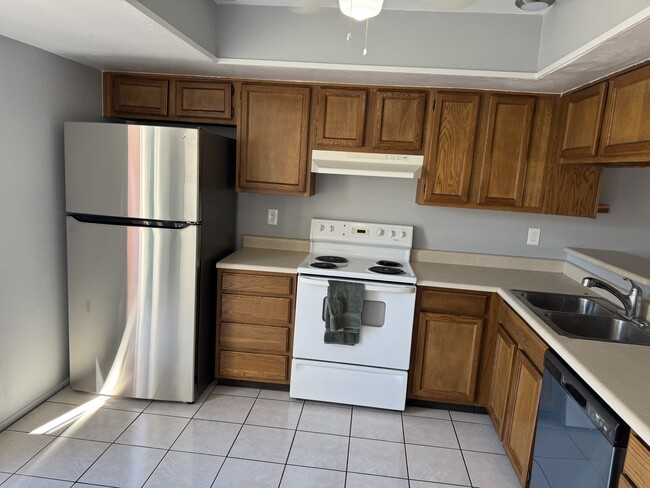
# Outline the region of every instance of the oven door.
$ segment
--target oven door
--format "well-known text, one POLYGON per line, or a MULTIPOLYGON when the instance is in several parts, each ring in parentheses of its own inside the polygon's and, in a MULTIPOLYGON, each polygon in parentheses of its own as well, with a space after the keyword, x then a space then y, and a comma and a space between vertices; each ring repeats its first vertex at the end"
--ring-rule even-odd
POLYGON ((301 275, 298 279, 293 354, 295 358, 369 366, 402 370, 408 370, 410 353, 416 291, 415 285, 395 284, 347 279, 337 281, 359 282, 365 284, 362 324, 359 343, 353 346, 348 345, 328 344, 324 342, 325 323, 324 318, 328 287, 328 278, 324 278, 301 275))

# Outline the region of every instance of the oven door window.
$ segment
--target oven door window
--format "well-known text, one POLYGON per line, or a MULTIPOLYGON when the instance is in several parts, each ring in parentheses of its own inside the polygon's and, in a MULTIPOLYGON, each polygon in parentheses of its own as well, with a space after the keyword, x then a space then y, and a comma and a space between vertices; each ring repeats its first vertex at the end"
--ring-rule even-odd
MULTIPOLYGON (((361 322, 363 326, 382 327, 385 322, 385 317, 386 305, 383 301, 364 300, 361 315, 361 322)), ((322 306, 321 315, 322 320, 325 321, 325 309, 327 305, 327 297, 324 297, 322 306)))

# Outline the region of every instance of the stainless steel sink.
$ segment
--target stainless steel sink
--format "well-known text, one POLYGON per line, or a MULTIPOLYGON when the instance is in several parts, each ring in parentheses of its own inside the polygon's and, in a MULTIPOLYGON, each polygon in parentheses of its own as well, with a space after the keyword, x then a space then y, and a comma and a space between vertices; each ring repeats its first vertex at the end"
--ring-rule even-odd
POLYGON ((623 316, 614 305, 603 298, 519 290, 510 290, 513 294, 533 312, 559 334, 564 336, 592 340, 650 345, 650 331, 623 316))
POLYGON ((563 331, 568 335, 583 338, 608 341, 621 342, 650 345, 650 334, 645 333, 640 327, 625 319, 616 317, 609 317, 567 314, 552 312, 544 314, 555 326, 563 331))
POLYGON ((518 291, 518 296, 530 304, 537 308, 553 311, 588 315, 607 316, 613 316, 617 313, 615 308, 608 307, 607 300, 574 295, 547 293, 524 291, 518 291))

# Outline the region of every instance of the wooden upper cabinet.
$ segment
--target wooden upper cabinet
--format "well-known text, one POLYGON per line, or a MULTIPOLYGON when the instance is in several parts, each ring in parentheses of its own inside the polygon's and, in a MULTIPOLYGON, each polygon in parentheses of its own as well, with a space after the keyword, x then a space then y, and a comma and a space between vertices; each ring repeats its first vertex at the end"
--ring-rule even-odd
POLYGON ((433 398, 437 401, 446 401, 472 403, 475 398, 484 319, 435 313, 421 313, 416 340, 417 342, 412 395, 418 397, 433 398))
POLYGON ((232 82, 207 78, 186 78, 175 76, 104 73, 104 115, 108 117, 130 118, 135 119, 224 124, 234 124, 233 95, 233 87, 232 82))
POLYGON ((528 163, 528 155, 535 105, 535 97, 496 95, 490 96, 487 118, 487 134, 482 154, 478 200, 478 204, 514 207, 519 207, 523 205, 524 188, 528 163))
POLYGON ((237 159, 237 190, 242 191, 296 195, 309 195, 312 187, 310 179, 308 146, 310 101, 311 88, 297 85, 243 84, 241 88, 241 100, 238 118, 237 159))
POLYGON ((650 65, 622 75, 609 81, 608 94, 600 142, 599 153, 604 156, 627 155, 637 155, 646 154, 645 161, 650 160, 650 65))
POLYGON ((477 127, 481 96, 477 93, 437 92, 435 99, 431 132, 430 145, 425 157, 425 171, 419 197, 420 203, 439 203, 462 204, 468 203, 477 127))
POLYGON ((392 152, 421 153, 423 148, 423 132, 427 93, 423 91, 405 91, 378 89, 326 87, 316 87, 314 101, 314 148, 319 149, 344 149, 367 152, 392 152))
POLYGON ((230 120, 232 116, 232 85, 228 83, 182 80, 178 80, 174 82, 175 90, 175 113, 178 118, 199 119, 206 119, 206 121, 218 121, 224 119, 230 120))
POLYGON ((365 143, 367 95, 367 89, 355 89, 318 87, 316 93, 317 111, 315 129, 315 147, 323 149, 332 148, 362 148, 365 143))
POLYGON ((142 77, 124 76, 115 76, 105 79, 107 92, 105 99, 105 107, 110 107, 106 116, 118 116, 140 118, 149 116, 168 117, 169 80, 142 77))
POLYGON ((563 125, 560 137, 560 158, 577 158, 592 157, 597 154, 598 144, 601 131, 601 125, 607 88, 607 84, 603 82, 583 90, 569 94, 561 98, 560 114, 563 125))
POLYGON ((372 148, 396 152, 401 151, 417 151, 422 149, 423 132, 426 103, 426 92, 409 92, 386 90, 378 90, 375 95, 375 115, 372 142, 372 148))

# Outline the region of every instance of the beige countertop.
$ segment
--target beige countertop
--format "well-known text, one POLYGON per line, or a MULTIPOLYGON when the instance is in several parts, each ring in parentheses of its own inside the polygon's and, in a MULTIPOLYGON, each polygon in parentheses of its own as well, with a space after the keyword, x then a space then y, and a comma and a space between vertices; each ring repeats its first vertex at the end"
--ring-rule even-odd
POLYGON ((307 252, 249 247, 244 247, 223 259, 217 263, 217 269, 233 269, 254 271, 296 273, 298 265, 305 259, 307 252))
MULTIPOLYGON (((556 333, 510 293, 509 289, 519 289, 598 296, 561 272, 542 271, 415 261, 411 263, 418 278, 417 285, 491 292, 498 293, 538 334, 546 343, 562 357, 591 388, 635 430, 645 442, 650 443, 650 346, 642 346, 575 339, 560 336, 556 333)), ((298 266, 307 254, 303 251, 244 247, 216 264, 219 269, 228 269, 296 273, 298 266)))

